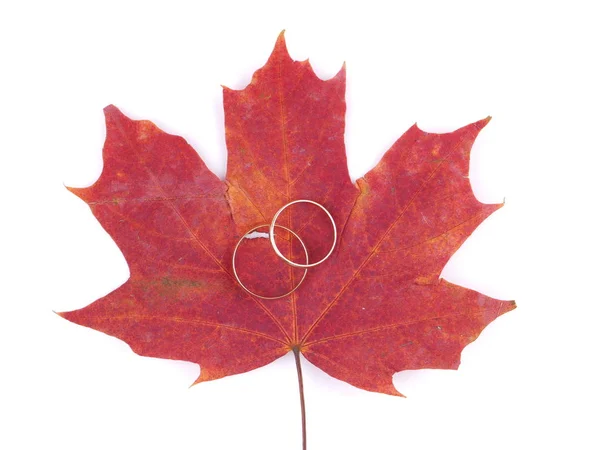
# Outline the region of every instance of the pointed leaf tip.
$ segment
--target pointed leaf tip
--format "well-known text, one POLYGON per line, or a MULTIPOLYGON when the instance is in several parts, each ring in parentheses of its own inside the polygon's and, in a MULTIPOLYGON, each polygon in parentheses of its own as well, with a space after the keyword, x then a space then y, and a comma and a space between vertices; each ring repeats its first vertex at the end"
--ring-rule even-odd
POLYGON ((492 118, 491 116, 487 116, 487 117, 483 119, 478 122, 477 122, 481 128, 485 127, 491 120, 492 118))
POLYGON ((398 390, 395 386, 392 380, 392 377, 390 377, 389 385, 387 382, 384 386, 380 386, 374 391, 389 395, 403 398, 407 397, 399 391, 398 390))
POLYGON ((281 57, 286 57, 291 60, 291 57, 287 48, 285 36, 285 30, 282 30, 278 36, 273 50, 268 60, 270 60, 276 56, 281 57))
POLYGON ((344 61, 341 67, 337 73, 336 73, 332 79, 337 80, 343 80, 345 83, 346 75, 346 62, 344 61))
POLYGON ((79 188, 67 186, 65 186, 66 189, 79 198, 85 201, 87 200, 83 197, 85 197, 85 192, 90 188, 79 188))
POLYGON ((500 309, 499 308, 498 316, 502 315, 517 308, 516 301, 512 300, 510 301, 505 301, 501 302, 503 303, 500 309))
POLYGON ((406 396, 400 392, 394 387, 393 390, 391 388, 387 394, 398 397, 402 398, 406 398, 406 396))
POLYGON ((276 46, 282 44, 280 45, 285 45, 285 29, 282 29, 277 38, 276 45, 276 46))
POLYGON ((198 376, 198 378, 188 386, 188 389, 190 389, 199 384, 203 382, 205 380, 201 380, 201 376, 198 376))
POLYGON ((79 324, 79 323, 73 320, 73 314, 72 316, 73 311, 67 311, 61 312, 53 311, 57 316, 61 317, 61 318, 73 323, 79 324))
POLYGON ((103 108, 106 123, 108 124, 109 121, 119 119, 124 119, 131 120, 118 108, 114 105, 110 104, 103 108))
POLYGON ((487 117, 478 121, 472 123, 461 128, 462 130, 466 130, 470 132, 475 132, 475 134, 477 134, 490 122, 491 118, 491 116, 487 116, 487 117))
POLYGON ((110 104, 103 108, 104 113, 106 116, 111 115, 115 113, 120 113, 120 111, 115 105, 111 104, 110 104))

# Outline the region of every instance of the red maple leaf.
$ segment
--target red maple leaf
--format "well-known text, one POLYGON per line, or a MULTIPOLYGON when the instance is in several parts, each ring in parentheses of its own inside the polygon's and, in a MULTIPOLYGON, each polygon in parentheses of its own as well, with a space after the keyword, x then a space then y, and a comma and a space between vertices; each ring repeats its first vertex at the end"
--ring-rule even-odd
MULTIPOLYGON (((344 145, 345 67, 332 80, 320 81, 307 62, 295 62, 288 55, 282 33, 266 65, 255 73, 249 86, 239 91, 224 88, 224 100, 228 165, 225 183, 212 174, 183 138, 167 134, 148 121, 132 121, 113 106, 105 108, 107 133, 104 149, 104 169, 98 181, 88 188, 68 188, 86 202, 122 251, 131 269, 127 283, 83 309, 60 314, 67 319, 122 339, 141 355, 197 362, 202 369, 197 383, 258 368, 294 350, 298 364, 300 353, 330 375, 362 389, 396 395, 391 376, 401 370, 427 368, 457 369, 461 352, 496 317, 515 308, 515 302, 497 300, 438 278, 448 259, 486 217, 503 205, 482 204, 474 197, 468 177, 470 148, 489 117, 448 134, 429 134, 413 125, 391 148, 376 167, 354 184, 349 178, 344 145), (292 295, 276 300, 263 300, 246 293, 232 275, 232 252, 237 240, 253 227, 268 222, 282 205, 297 199, 310 199, 323 205, 333 214, 340 237, 334 252, 324 264, 310 270, 305 282, 292 295)), ((273 254, 267 239, 246 239, 239 255, 240 275, 253 289, 273 295, 294 286, 303 271, 290 268, 273 254)), ((291 208, 278 222, 295 231, 306 243, 312 261, 327 253, 332 236, 327 217, 309 206, 291 208)), ((281 245, 293 259, 302 257, 292 240, 281 235, 281 245)))

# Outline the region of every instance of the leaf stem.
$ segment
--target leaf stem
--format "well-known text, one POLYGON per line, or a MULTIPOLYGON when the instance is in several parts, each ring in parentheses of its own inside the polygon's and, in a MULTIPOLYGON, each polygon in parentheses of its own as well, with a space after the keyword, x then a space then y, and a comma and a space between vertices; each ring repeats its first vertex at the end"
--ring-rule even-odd
POLYGON ((294 346, 292 350, 294 354, 297 371, 300 399, 301 412, 302 432, 302 450, 307 450, 306 439, 306 416, 305 407, 304 392, 302 372, 301 366, 300 355, 300 351, 298 346, 294 346))

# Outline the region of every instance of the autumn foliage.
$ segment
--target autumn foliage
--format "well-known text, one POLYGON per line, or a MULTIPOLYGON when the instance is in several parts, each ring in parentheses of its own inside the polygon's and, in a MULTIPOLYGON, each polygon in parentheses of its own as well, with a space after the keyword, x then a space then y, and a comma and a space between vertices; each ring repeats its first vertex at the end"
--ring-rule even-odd
MULTIPOLYGON (((438 278, 447 261, 482 221, 502 205, 480 203, 473 195, 468 177, 470 148, 489 119, 484 119, 447 134, 431 134, 413 126, 397 140, 374 169, 353 184, 348 174, 344 144, 345 109, 345 67, 332 80, 319 80, 308 63, 291 60, 282 34, 265 66, 255 73, 250 84, 241 91, 223 88, 228 159, 226 181, 218 180, 183 138, 167 134, 148 121, 131 120, 113 106, 105 108, 107 135, 103 151, 104 169, 98 181, 88 188, 68 188, 85 202, 118 245, 130 266, 130 279, 118 289, 81 310, 61 313, 66 319, 122 339, 139 355, 190 361, 201 365, 197 383, 239 373, 263 366, 295 349, 328 374, 363 389, 399 396, 391 380, 396 371, 425 368, 457 369, 462 351, 495 318, 515 308, 515 302, 497 300, 438 278), (309 271, 305 281, 295 293, 277 300, 260 300, 241 289, 232 275, 231 258, 236 241, 249 229, 268 222, 281 206, 295 199, 309 199, 324 205, 333 215, 340 236, 335 251, 325 263, 309 271)), ((274 255, 267 238, 246 239, 238 254, 241 275, 254 289, 273 294, 291 289, 303 272, 290 267, 274 255)), ((295 231, 305 241, 312 261, 320 258, 331 246, 331 227, 326 216, 308 205, 291 207, 278 222, 295 231)), ((304 253, 293 239, 281 232, 279 245, 294 260, 302 260, 304 253)))

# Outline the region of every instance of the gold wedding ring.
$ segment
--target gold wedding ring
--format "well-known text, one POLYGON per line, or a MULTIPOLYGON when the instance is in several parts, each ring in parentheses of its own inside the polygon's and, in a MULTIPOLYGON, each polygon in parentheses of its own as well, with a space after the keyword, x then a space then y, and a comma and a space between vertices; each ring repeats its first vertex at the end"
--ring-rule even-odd
MULTIPOLYGON (((291 294, 293 292, 301 285, 305 278, 308 270, 305 267, 304 273, 298 284, 289 291, 281 295, 275 296, 266 296, 260 295, 252 291, 241 282, 236 269, 236 253, 242 241, 251 233, 261 228, 269 227, 269 224, 263 224, 253 228, 244 234, 238 241, 234 249, 232 259, 232 266, 234 275, 237 281, 242 288, 253 296, 268 300, 281 298, 291 294)), ((291 230, 283 226, 275 225, 276 227, 287 231, 293 235, 301 244, 304 250, 306 257, 307 264, 309 260, 308 252, 304 243, 299 237, 298 235, 291 230)), ((271 230, 270 233, 274 233, 271 230)))
POLYGON ((326 208, 320 204, 310 200, 303 199, 297 200, 288 203, 279 209, 274 216, 269 227, 269 236, 272 247, 276 254, 288 264, 294 267, 301 268, 309 268, 314 267, 322 263, 330 257, 335 247, 337 240, 337 232, 335 222, 332 216, 326 208), (274 235, 274 228, 279 225, 275 225, 280 214, 287 208, 292 205, 298 203, 308 203, 317 206, 325 212, 331 221, 333 228, 333 243, 328 253, 319 261, 312 263, 307 262, 306 264, 301 264, 290 260, 283 255, 278 248, 275 242, 274 235))
POLYGON ((232 257, 232 265, 234 277, 242 288, 247 292, 252 295, 259 298, 268 300, 281 298, 289 295, 297 289, 305 279, 308 269, 316 266, 322 263, 330 257, 337 243, 337 231, 334 219, 327 209, 319 203, 310 200, 300 199, 288 203, 279 209, 275 214, 270 224, 263 224, 255 227, 245 233, 238 241, 234 249, 232 257), (270 242, 275 254, 289 265, 298 268, 304 269, 304 273, 296 286, 284 294, 276 296, 266 296, 260 295, 252 291, 242 283, 237 272, 236 265, 236 257, 237 251, 242 241, 255 231, 266 227, 269 229, 268 233, 270 242), (307 203, 318 207, 326 213, 331 222, 333 229, 333 242, 329 251, 322 259, 310 264, 308 251, 304 243, 298 235, 293 231, 285 226, 277 225, 276 221, 285 209, 297 203, 307 203), (288 232, 296 238, 302 245, 306 258, 305 264, 297 263, 285 257, 278 248, 275 241, 275 228, 279 228, 288 232))

